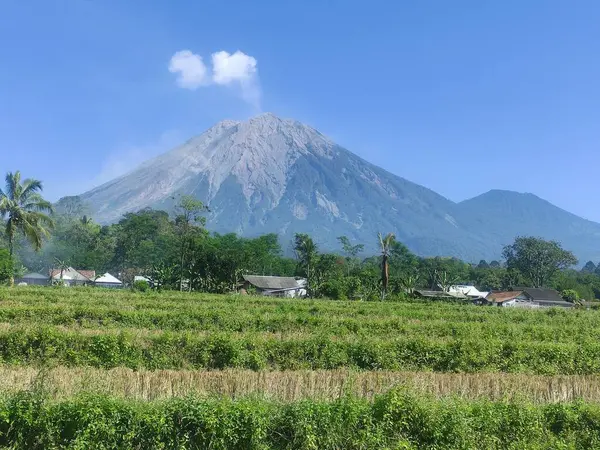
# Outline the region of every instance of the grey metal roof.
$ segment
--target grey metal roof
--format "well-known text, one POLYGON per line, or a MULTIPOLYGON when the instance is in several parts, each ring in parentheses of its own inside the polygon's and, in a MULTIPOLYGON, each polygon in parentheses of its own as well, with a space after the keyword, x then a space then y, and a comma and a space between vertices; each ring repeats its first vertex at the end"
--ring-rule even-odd
POLYGON ((262 276, 252 275, 243 275, 244 280, 248 282, 257 288, 262 289, 272 289, 276 290, 283 289, 292 289, 300 287, 296 279, 292 277, 262 276))
POLYGON ((48 280, 50 276, 46 276, 38 273, 29 273, 20 278, 21 279, 39 279, 48 280))
POLYGON ((464 295, 459 293, 451 293, 439 291, 425 290, 420 289, 413 291, 417 294, 423 297, 442 298, 450 298, 463 299, 468 298, 464 295))
POLYGON ((566 303, 558 291, 552 289, 534 288, 526 288, 522 290, 531 297, 533 301, 557 302, 558 303, 566 303))

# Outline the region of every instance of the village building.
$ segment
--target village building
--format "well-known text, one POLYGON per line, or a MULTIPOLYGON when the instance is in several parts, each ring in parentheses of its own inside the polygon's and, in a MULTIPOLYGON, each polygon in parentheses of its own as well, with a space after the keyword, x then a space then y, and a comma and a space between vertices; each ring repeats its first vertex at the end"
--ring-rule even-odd
POLYGON ((255 289, 257 293, 267 296, 273 296, 290 298, 305 297, 307 293, 305 279, 297 279, 293 277, 263 276, 253 275, 243 275, 244 281, 241 288, 248 293, 251 289, 255 289))
POLYGON ((574 304, 564 300, 556 290, 539 288, 514 288, 510 291, 505 291, 493 292, 488 295, 486 299, 488 304, 495 306, 506 307, 523 307, 527 308, 556 307, 571 308, 575 306, 574 304))
POLYGON ((95 286, 98 287, 107 288, 120 289, 123 287, 123 283, 118 279, 109 273, 105 273, 105 274, 95 280, 95 286))
POLYGON ((479 291, 475 286, 471 285, 457 285, 449 287, 448 293, 453 294, 461 294, 471 299, 485 299, 489 295, 489 291, 479 291))
POLYGON ((50 284, 50 277, 47 275, 43 275, 38 273, 32 272, 33 273, 28 273, 21 277, 15 280, 15 285, 28 286, 46 286, 50 284))
POLYGON ((459 292, 446 292, 439 290, 434 290, 416 289, 413 293, 415 297, 419 298, 428 299, 444 299, 465 300, 469 297, 459 292))
POLYGON ((71 267, 64 269, 50 269, 50 278, 53 284, 54 283, 62 282, 65 286, 81 286, 94 284, 94 280, 96 276, 95 270, 78 270, 71 267))

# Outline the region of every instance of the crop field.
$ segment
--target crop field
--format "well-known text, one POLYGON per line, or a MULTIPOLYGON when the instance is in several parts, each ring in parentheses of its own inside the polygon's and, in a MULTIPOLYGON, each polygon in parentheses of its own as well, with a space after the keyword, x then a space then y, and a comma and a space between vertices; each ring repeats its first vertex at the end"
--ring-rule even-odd
POLYGON ((138 293, 95 289, 17 288, 0 290, 0 448, 317 448, 600 448, 600 312, 581 310, 520 310, 431 302, 349 302, 175 293, 138 293))

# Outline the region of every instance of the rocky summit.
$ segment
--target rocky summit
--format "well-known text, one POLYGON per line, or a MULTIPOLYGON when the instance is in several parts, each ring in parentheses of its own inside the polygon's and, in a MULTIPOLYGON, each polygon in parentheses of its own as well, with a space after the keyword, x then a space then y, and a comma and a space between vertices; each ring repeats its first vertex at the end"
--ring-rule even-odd
POLYGON ((209 205, 208 228, 221 233, 230 232, 251 236, 273 232, 278 233, 284 249, 288 250, 295 232, 309 232, 322 249, 338 249, 337 237, 343 235, 371 250, 377 247, 377 232, 392 232, 413 251, 424 256, 456 256, 470 261, 498 258, 503 245, 509 244, 516 235, 531 234, 560 241, 583 259, 600 259, 600 225, 577 217, 534 196, 500 191, 494 191, 472 200, 457 204, 434 192, 371 164, 343 148, 316 130, 295 120, 282 119, 272 114, 264 114, 242 122, 224 121, 166 153, 143 164, 131 172, 79 196, 92 210, 95 220, 106 223, 118 221, 123 214, 149 207, 170 211, 177 194, 191 194, 209 205))

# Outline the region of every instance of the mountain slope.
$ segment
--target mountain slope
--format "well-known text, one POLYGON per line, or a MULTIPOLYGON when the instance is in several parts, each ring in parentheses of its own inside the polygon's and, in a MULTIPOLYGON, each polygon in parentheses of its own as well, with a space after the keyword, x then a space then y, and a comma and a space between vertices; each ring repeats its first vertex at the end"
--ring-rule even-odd
POLYGON ((364 244, 370 252, 377 248, 377 232, 392 232, 413 251, 426 256, 454 256, 473 261, 499 257, 502 246, 510 243, 516 234, 547 235, 561 240, 562 232, 572 244, 580 238, 582 255, 590 253, 582 247, 592 247, 594 255, 600 253, 599 225, 571 216, 561 220, 551 218, 569 213, 543 205, 545 213, 526 215, 532 207, 513 202, 513 196, 489 194, 457 204, 434 192, 375 166, 339 146, 316 130, 293 120, 281 119, 271 114, 264 114, 243 122, 223 121, 178 147, 148 162, 131 172, 82 195, 81 199, 90 206, 95 219, 103 223, 118 221, 124 213, 150 207, 170 210, 178 193, 194 195, 210 206, 208 229, 220 232, 235 232, 248 237, 270 232, 279 233, 284 247, 290 243, 295 232, 309 232, 322 249, 338 249, 337 236, 344 235, 364 244), (553 229, 546 222, 554 222, 557 226, 553 229))
POLYGON ((478 233, 483 235, 494 253, 499 254, 506 243, 510 243, 517 235, 530 235, 560 241, 564 248, 574 252, 584 262, 590 260, 596 261, 600 259, 600 224, 586 220, 557 207, 546 201, 532 194, 525 194, 509 191, 493 190, 474 198, 458 203, 458 213, 462 218, 470 217, 467 227, 472 233, 478 233))

